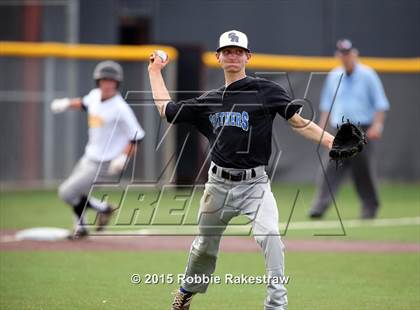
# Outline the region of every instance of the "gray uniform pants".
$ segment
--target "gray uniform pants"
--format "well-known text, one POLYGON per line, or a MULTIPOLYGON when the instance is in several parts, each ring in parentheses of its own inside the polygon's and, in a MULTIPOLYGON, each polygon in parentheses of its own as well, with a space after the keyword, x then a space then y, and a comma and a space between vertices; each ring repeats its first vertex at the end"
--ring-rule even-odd
POLYGON ((109 162, 99 162, 88 159, 86 156, 83 156, 77 163, 73 170, 71 174, 59 187, 58 191, 59 197, 69 204, 73 206, 78 204, 82 196, 88 196, 89 193, 94 182, 107 176, 107 171, 109 166, 109 162))
MULTIPOLYGON (((256 241, 262 249, 265 260, 266 275, 270 277, 284 277, 284 246, 280 238, 278 223, 278 211, 275 199, 271 191, 271 187, 263 166, 255 168, 257 176, 246 181, 236 182, 228 181, 213 174, 209 169, 209 179, 205 186, 204 194, 200 201, 199 222, 199 234, 195 239, 191 247, 185 277, 194 277, 194 275, 203 275, 210 276, 215 270, 220 240, 227 225, 232 218, 241 214, 246 216, 251 220, 253 234, 256 241)), ((283 284, 269 283, 267 287, 268 294, 265 303, 265 310, 281 310, 286 308, 287 302, 287 291, 283 284)), ((185 282, 181 285, 186 291, 205 293, 209 284, 185 282)), ((233 173, 235 169, 222 168, 233 173)))
POLYGON ((330 205, 345 177, 348 172, 350 172, 362 204, 362 217, 375 217, 379 204, 376 186, 376 181, 372 162, 373 148, 372 141, 368 141, 363 150, 363 151, 353 158, 344 161, 342 165, 337 168, 335 162, 327 162, 325 174, 321 173, 319 183, 318 181, 319 186, 317 195, 312 207, 312 212, 324 213, 330 205))

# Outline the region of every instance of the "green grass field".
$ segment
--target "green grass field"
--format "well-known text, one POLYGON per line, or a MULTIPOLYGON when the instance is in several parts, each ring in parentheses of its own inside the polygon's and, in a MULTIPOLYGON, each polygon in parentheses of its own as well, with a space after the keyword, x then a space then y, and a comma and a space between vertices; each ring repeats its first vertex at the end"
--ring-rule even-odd
MULTIPOLYGON (((118 229, 127 230, 136 230, 142 228, 160 227, 166 224, 166 229, 173 232, 194 231, 199 202, 202 191, 198 191, 196 195, 192 195, 189 191, 169 191, 163 195, 159 202, 154 221, 152 225, 148 224, 159 196, 159 191, 138 189, 134 188, 127 193, 118 223, 118 229), (188 204, 190 196, 193 196, 191 206, 187 211, 181 211, 188 204), (184 223, 191 224, 184 227, 177 224, 181 221, 184 213, 186 213, 184 223), (182 209, 172 213, 171 209, 182 209), (138 216, 133 220, 133 214, 138 216), (139 213, 134 213, 137 208, 139 213), (139 202, 140 193, 142 197, 139 202)), ((47 226, 71 228, 73 222, 71 209, 59 200, 54 191, 36 191, 22 192, 3 192, 1 196, 0 219, 0 229, 10 229, 47 226)), ((343 232, 339 225, 338 214, 332 205, 324 221, 337 221, 337 227, 330 229, 321 228, 315 229, 295 230, 291 229, 287 231, 286 238, 312 238, 315 234, 340 235, 334 238, 343 239, 368 240, 387 240, 413 242, 420 242, 419 225, 373 227, 368 224, 360 227, 345 227, 346 236, 341 236, 343 232)), ((391 219, 405 217, 420 217, 420 199, 419 184, 402 184, 382 184, 380 188, 380 196, 382 204, 378 218, 391 219)), ((283 234, 287 221, 290 217, 292 222, 308 221, 307 212, 314 194, 314 186, 306 185, 275 184, 272 188, 279 208, 281 233, 283 234), (298 190, 299 192, 296 204, 292 207, 298 190)), ((359 201, 352 186, 348 184, 342 188, 336 198, 337 208, 341 217, 344 221, 358 219, 360 211, 359 201)), ((123 191, 95 191, 99 198, 107 193, 111 202, 118 206, 123 191)), ((235 226, 249 222, 245 217, 239 217, 230 223, 235 226)))
MULTIPOLYGON (((114 253, 100 253, 96 252, 78 253, 6 252, 1 254, 1 278, 0 309, 168 309, 172 298, 171 293, 178 285, 130 284, 130 274, 137 273, 177 274, 182 273, 188 254, 179 252, 137 253, 118 252, 114 253)), ((302 253, 289 253, 286 257, 286 269, 291 282, 288 284, 290 309, 418 309, 419 301, 419 262, 417 254, 366 254, 302 253)), ((210 286, 207 294, 199 295, 194 298, 192 309, 261 309, 265 293, 264 285, 247 285, 217 284, 210 286)), ((216 273, 223 277, 224 273, 256 275, 262 275, 263 265, 262 256, 257 253, 221 253, 216 273)))
MULTIPOLYGON (((0 255, 0 309, 169 309, 172 298, 171 292, 177 288, 177 284, 130 284, 130 274, 177 274, 183 272, 187 258, 187 252, 58 252, 2 251, 0 255)), ((289 291, 289 309, 418 309, 420 305, 420 258, 418 253, 288 253, 286 248, 286 275, 290 276, 289 291)), ((30 192, 1 192, 0 229, 11 229, 42 226, 71 227, 72 221, 70 210, 50 191, 34 191, 30 192)), ((218 309, 263 309, 264 285, 242 285, 220 284, 210 286, 207 294, 195 296, 191 310, 218 309)), ((380 191, 383 205, 378 217, 385 218, 420 217, 419 184, 381 184, 380 191)), ((419 225, 374 227, 367 225, 362 227, 346 228, 347 235, 339 237, 321 237, 345 240, 388 240, 406 242, 420 242, 419 225)), ((278 204, 283 224, 289 216, 297 190, 301 192, 292 216, 292 221, 306 221, 306 213, 313 195, 312 186, 276 184, 273 188, 278 204)), ((221 253, 215 273, 223 277, 225 273, 255 275, 262 275, 265 267, 261 253, 221 253)), ((358 201, 351 186, 345 186, 336 198, 340 214, 344 220, 357 219, 359 214, 358 201)), ((322 238, 312 236, 320 231, 305 230, 290 230, 284 238, 322 238)), ((161 220, 170 222, 177 218, 167 215, 174 203, 168 198, 163 198, 161 220)), ((134 192, 127 198, 128 208, 135 208, 138 194, 134 192)), ((325 221, 336 220, 336 215, 332 208, 325 221)), ((321 229, 328 234, 340 233, 336 229, 321 229)), ((118 193, 109 196, 111 201, 118 201, 118 193)), ((193 221, 195 208, 186 216, 193 221)), ((128 227, 136 229, 140 226, 128 227)))

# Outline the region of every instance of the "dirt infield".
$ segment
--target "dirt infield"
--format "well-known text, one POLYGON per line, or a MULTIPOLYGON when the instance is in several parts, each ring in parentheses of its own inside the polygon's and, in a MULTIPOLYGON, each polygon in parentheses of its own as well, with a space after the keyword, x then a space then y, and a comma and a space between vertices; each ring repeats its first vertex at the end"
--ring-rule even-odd
MULTIPOLYGON (((188 251, 194 236, 90 236, 86 239, 74 241, 69 240, 49 241, 15 240, 15 235, 16 231, 10 230, 0 231, 0 251, 14 251, 18 250, 29 251, 142 251, 188 251)), ((420 244, 416 243, 405 243, 370 241, 347 241, 318 239, 314 237, 312 240, 283 240, 287 251, 298 252, 390 252, 394 253, 405 252, 420 252, 420 244)), ((221 247, 221 251, 230 252, 254 252, 261 251, 252 237, 238 237, 226 236, 222 238, 221 247)))

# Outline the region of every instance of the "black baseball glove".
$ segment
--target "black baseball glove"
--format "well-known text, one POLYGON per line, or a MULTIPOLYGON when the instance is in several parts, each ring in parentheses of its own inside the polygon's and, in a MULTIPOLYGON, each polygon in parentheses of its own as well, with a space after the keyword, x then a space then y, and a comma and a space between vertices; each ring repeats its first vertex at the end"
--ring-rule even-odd
POLYGON ((360 127, 355 125, 348 120, 344 123, 338 128, 337 133, 333 141, 333 144, 329 154, 331 160, 336 161, 337 165, 341 161, 355 156, 363 150, 363 146, 367 143, 366 135, 360 127))

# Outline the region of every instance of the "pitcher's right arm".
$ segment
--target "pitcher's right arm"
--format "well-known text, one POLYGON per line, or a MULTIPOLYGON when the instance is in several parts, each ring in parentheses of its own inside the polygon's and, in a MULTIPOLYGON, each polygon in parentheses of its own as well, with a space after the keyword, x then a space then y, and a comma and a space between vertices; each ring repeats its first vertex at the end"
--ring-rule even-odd
POLYGON ((161 118, 165 118, 165 112, 166 106, 171 100, 170 96, 165 84, 161 71, 164 67, 168 64, 169 60, 163 61, 155 52, 150 56, 150 60, 148 68, 150 82, 153 96, 154 102, 158 110, 159 114, 161 118))

